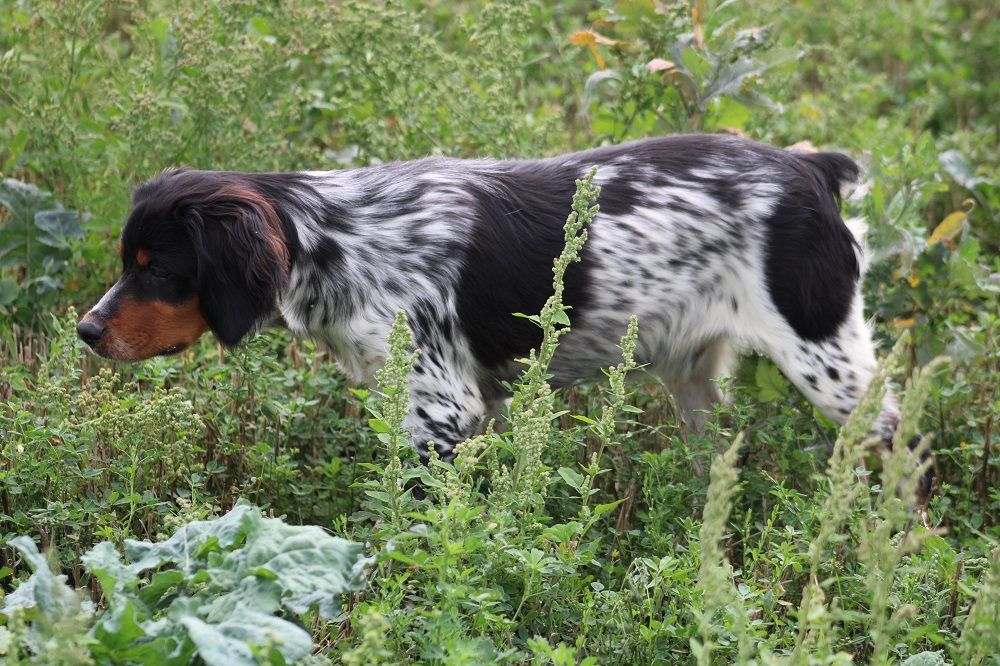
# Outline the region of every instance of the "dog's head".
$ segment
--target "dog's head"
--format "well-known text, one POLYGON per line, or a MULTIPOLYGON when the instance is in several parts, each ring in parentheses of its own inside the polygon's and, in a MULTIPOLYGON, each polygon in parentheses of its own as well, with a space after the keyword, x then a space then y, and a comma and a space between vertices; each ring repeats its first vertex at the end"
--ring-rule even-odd
POLYGON ((174 170, 153 178, 135 191, 132 210, 123 229, 119 246, 123 271, 117 282, 77 324, 78 335, 99 355, 116 360, 133 361, 180 352, 210 329, 225 346, 235 345, 271 312, 289 277, 290 255, 282 221, 274 205, 250 176, 236 173, 174 170))

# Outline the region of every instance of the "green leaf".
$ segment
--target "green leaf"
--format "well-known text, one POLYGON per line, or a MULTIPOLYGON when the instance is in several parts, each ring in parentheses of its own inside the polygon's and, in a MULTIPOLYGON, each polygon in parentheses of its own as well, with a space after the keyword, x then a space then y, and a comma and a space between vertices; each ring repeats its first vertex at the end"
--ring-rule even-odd
POLYGON ((938 158, 941 165, 945 171, 953 180, 967 189, 971 190, 976 188, 980 183, 987 182, 985 178, 977 177, 972 167, 962 153, 956 150, 949 150, 940 154, 938 158))
POLYGON ((209 666, 258 666, 251 644, 258 646, 274 645, 287 661, 296 661, 307 656, 312 650, 311 635, 299 626, 280 618, 243 608, 231 618, 219 623, 207 623, 193 615, 182 617, 179 621, 187 630, 187 634, 196 647, 200 658, 209 666))
POLYGON ((90 572, 94 574, 106 594, 118 592, 137 582, 138 578, 138 571, 122 562, 120 554, 112 542, 101 542, 82 556, 81 560, 90 572))
MULTIPOLYGON (((297 615, 314 608, 322 618, 331 619, 339 612, 339 596, 346 591, 361 589, 361 567, 370 561, 362 557, 361 546, 332 536, 316 526, 290 526, 279 519, 265 518, 257 508, 241 502, 220 519, 190 522, 161 544, 126 540, 126 552, 133 562, 126 564, 111 543, 100 543, 83 556, 84 563, 102 584, 109 605, 94 627, 95 654, 106 656, 110 663, 187 664, 196 654, 207 664, 256 664, 259 656, 273 663, 292 663, 310 654, 312 647, 310 634, 294 623, 275 616, 282 610, 297 615), (140 572, 157 567, 148 585, 141 587, 140 572)), ((31 586, 22 594, 35 591, 31 586)))
POLYGON ((381 419, 369 419, 369 424, 373 431, 381 434, 389 432, 389 428, 385 421, 381 419))
POLYGON ((542 538, 558 543, 566 543, 581 532, 583 527, 581 523, 572 520, 571 522, 553 525, 545 529, 542 534, 542 538))
POLYGON ((948 666, 949 662, 944 657, 940 651, 930 652, 926 651, 912 655, 902 662, 901 666, 948 666))
POLYGON ((613 510, 626 500, 624 498, 608 503, 599 504, 593 508, 593 516, 596 517, 600 516, 613 510))
POLYGON ((168 37, 171 25, 170 24, 170 19, 161 17, 155 19, 150 22, 149 27, 150 33, 157 42, 161 44, 165 43, 168 37))
POLYGON ((261 35, 268 35, 272 34, 271 26, 266 19, 260 16, 254 16, 249 20, 249 25, 253 30, 261 35))
POLYGON ((331 536, 319 527, 287 525, 279 519, 263 519, 259 510, 255 509, 243 519, 249 524, 248 539, 245 547, 226 555, 208 570, 217 583, 228 578, 240 579, 250 575, 248 571, 263 568, 275 573, 284 607, 296 613, 303 613, 315 606, 320 616, 330 620, 340 612, 339 597, 344 592, 361 589, 360 569, 366 561, 361 552, 361 545, 331 536))
POLYGON ((568 467, 560 467, 557 471, 558 473, 569 486, 577 490, 581 488, 584 482, 584 478, 580 473, 573 469, 568 467))
POLYGON ((7 157, 0 171, 7 173, 12 171, 19 157, 27 142, 30 135, 27 131, 22 130, 16 133, 6 145, 5 150, 7 157))
POLYGON ((756 57, 740 56, 732 62, 721 65, 713 73, 711 80, 707 82, 701 95, 704 104, 715 97, 724 96, 734 97, 747 104, 768 106, 768 99, 745 86, 749 80, 760 76, 773 67, 800 58, 804 52, 797 49, 778 49, 770 52, 764 57, 756 57))
POLYGON ((141 620, 137 606, 131 599, 125 598, 114 603, 113 607, 106 611, 101 621, 94 628, 94 635, 109 655, 115 655, 120 660, 124 658, 127 653, 131 651, 132 645, 136 640, 145 637, 146 633, 140 625, 141 620))
POLYGON ((129 540, 125 540, 125 554, 134 563, 128 566, 137 572, 156 567, 168 562, 173 562, 179 565, 179 570, 191 575, 195 570, 203 568, 206 563, 195 555, 207 541, 214 538, 221 549, 228 549, 245 539, 248 530, 244 520, 258 510, 248 504, 239 503, 226 515, 215 520, 199 521, 192 521, 179 530, 166 541, 159 543, 129 540))
POLYGON ((682 53, 680 59, 687 71, 691 73, 695 79, 699 80, 708 75, 712 68, 711 63, 696 49, 692 47, 687 47, 682 53))
POLYGON ((139 597, 143 603, 153 606, 160 602, 161 599, 166 592, 179 586, 186 580, 184 575, 180 572, 175 570, 165 570, 154 573, 150 582, 139 591, 139 597))
POLYGON ((764 359, 758 359, 757 363, 755 379, 758 389, 758 399, 762 402, 771 402, 784 399, 788 394, 788 384, 778 368, 772 363, 764 359))
POLYGON ((17 282, 12 278, 4 278, 0 280, 0 305, 8 305, 14 301, 17 297, 19 290, 17 282))
POLYGON ((264 567, 257 567, 257 568, 248 569, 247 573, 250 575, 257 576, 265 580, 273 581, 277 579, 277 574, 264 567))
MULTIPOLYGON (((20 276, 17 283, 5 278, 0 285, 0 305, 10 305, 19 299, 26 304, 36 298, 59 293, 62 286, 59 276, 69 265, 71 239, 83 237, 82 222, 84 218, 77 212, 66 210, 48 193, 33 185, 8 178, 0 181, 0 205, 9 215, 0 212, 0 267, 16 267, 20 276)), ((35 302, 23 311, 28 312, 43 307, 40 303, 35 302)))
POLYGON ((63 248, 68 246, 70 239, 83 237, 81 216, 76 211, 62 210, 48 210, 35 213, 34 222, 36 227, 43 232, 36 237, 39 242, 53 248, 63 248))
POLYGON ((751 115, 750 109, 745 105, 738 101, 729 97, 719 97, 712 101, 711 108, 713 112, 713 120, 715 128, 720 129, 728 129, 733 128, 743 130, 751 115))
POLYGON ((4 597, 3 613, 9 617, 19 610, 36 607, 41 614, 52 619, 76 615, 83 612, 80 599, 76 592, 66 584, 66 576, 53 573, 46 558, 38 550, 33 540, 24 535, 10 540, 9 544, 19 551, 27 564, 33 570, 33 574, 14 591, 4 597))

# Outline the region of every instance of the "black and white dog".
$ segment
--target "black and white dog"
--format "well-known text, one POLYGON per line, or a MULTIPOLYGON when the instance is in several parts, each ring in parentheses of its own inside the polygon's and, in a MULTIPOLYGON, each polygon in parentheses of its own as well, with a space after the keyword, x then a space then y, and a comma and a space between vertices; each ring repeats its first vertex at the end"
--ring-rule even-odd
MULTIPOLYGON (((551 291, 551 263, 560 252, 575 181, 596 164, 602 192, 581 261, 567 271, 565 296, 573 323, 552 364, 553 384, 566 385, 600 376, 600 369, 620 360, 617 344, 632 313, 640 320, 637 360, 665 380, 692 422, 721 397, 712 379, 729 371, 735 349, 753 349, 768 355, 821 412, 842 424, 871 380, 877 362, 859 286, 863 260, 858 241, 837 210, 841 188, 857 179, 857 166, 841 153, 793 153, 731 136, 695 135, 651 139, 541 160, 505 161, 433 158, 343 171, 262 174, 171 170, 138 187, 121 239, 122 277, 78 325, 79 334, 99 355, 133 361, 181 351, 210 329, 224 345, 235 345, 278 309, 292 331, 327 343, 354 382, 370 382, 386 356, 386 335, 399 308, 407 312, 421 354, 411 378, 412 410, 406 426, 421 453, 431 439, 445 456, 470 435, 505 396, 500 382, 516 378, 515 360, 540 342, 538 327, 511 313, 537 313, 551 291)), ((895 397, 888 395, 876 426, 881 437, 890 440, 899 419, 895 397)))

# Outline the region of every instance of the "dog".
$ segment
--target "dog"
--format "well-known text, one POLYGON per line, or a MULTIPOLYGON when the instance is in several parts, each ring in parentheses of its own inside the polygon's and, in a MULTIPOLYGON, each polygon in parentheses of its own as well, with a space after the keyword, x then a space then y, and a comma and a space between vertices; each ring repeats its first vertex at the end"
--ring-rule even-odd
MULTIPOLYGON (((541 342, 538 326, 511 313, 537 313, 552 291, 552 264, 564 245, 563 229, 577 181, 596 165, 600 208, 578 262, 566 272, 564 302, 570 306, 571 331, 563 338, 550 367, 552 385, 564 386, 600 377, 601 369, 619 361, 618 341, 632 313, 639 317, 638 361, 668 384, 686 420, 697 427, 721 394, 713 378, 730 373, 736 350, 755 350, 769 357, 820 411, 839 424, 845 422, 873 377, 877 355, 863 314, 861 245, 839 213, 841 190, 858 180, 859 169, 847 155, 829 152, 798 153, 728 135, 688 135, 654 138, 544 159, 495 161, 433 158, 336 171, 288 173, 247 173, 170 169, 136 188, 119 247, 123 268, 120 279, 79 322, 78 335, 100 356, 129 362, 182 351, 209 330, 227 348, 237 344, 278 311, 291 332, 325 342, 351 380, 369 384, 387 355, 386 336, 398 309, 406 311, 420 355, 410 378, 412 408, 405 424, 418 451, 425 459, 429 440, 446 460, 507 397, 502 385, 518 376, 517 360, 541 342)), ((899 421, 897 399, 889 392, 873 428, 888 443, 899 421)), ((924 475, 918 494, 929 495, 931 477, 924 475)))

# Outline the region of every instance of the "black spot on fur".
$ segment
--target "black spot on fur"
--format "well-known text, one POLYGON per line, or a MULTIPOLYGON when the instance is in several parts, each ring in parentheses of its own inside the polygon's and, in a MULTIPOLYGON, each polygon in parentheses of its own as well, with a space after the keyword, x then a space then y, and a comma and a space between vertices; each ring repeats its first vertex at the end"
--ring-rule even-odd
MULTIPOLYGON (((570 210, 577 174, 549 163, 512 164, 505 172, 492 177, 488 188, 472 186, 476 215, 470 246, 462 264, 457 301, 458 320, 468 337, 477 360, 487 367, 497 367, 539 345, 542 333, 533 322, 514 317, 512 313, 537 314, 552 291, 552 264, 564 247, 563 225, 570 210)), ((571 320, 588 304, 590 247, 585 245, 580 260, 566 271, 564 302, 573 308, 568 314, 571 320)), ((599 204, 605 205, 603 195, 599 204)))
MULTIPOLYGON (((933 484, 935 476, 935 471, 932 463, 921 476, 917 484, 916 491, 918 502, 923 503, 927 501, 933 488, 933 484)), ((919 459, 921 464, 926 463, 932 456, 929 448, 925 447, 921 448, 923 437, 919 434, 912 437, 907 444, 908 449, 913 452, 920 448, 919 459)))
POLYGON ((834 335, 848 315, 859 273, 856 242, 838 212, 839 183, 857 177, 857 168, 847 156, 831 153, 800 155, 783 153, 779 167, 785 172, 785 188, 768 222, 768 236, 765 275, 770 296, 778 310, 800 337, 812 341, 819 341, 834 335))
POLYGON ((343 261, 343 252, 339 245, 332 239, 327 236, 321 236, 317 242, 315 247, 310 253, 310 258, 319 270, 324 271, 329 271, 334 269, 341 265, 343 261))

